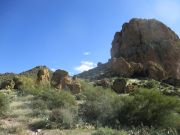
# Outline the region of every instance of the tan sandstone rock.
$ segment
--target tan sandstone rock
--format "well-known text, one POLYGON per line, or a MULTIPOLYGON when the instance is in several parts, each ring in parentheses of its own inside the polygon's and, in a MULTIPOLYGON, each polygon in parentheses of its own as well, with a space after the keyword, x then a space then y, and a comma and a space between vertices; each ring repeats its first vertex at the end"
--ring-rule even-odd
POLYGON ((58 69, 59 70, 56 70, 53 74, 51 81, 51 85, 55 88, 61 90, 69 90, 74 94, 76 94, 80 92, 81 90, 81 86, 77 78, 73 77, 75 78, 71 78, 66 71, 58 69))
POLYGON ((43 68, 39 70, 37 74, 37 80, 36 80, 38 84, 45 84, 49 83, 50 79, 49 70, 45 68, 43 68))

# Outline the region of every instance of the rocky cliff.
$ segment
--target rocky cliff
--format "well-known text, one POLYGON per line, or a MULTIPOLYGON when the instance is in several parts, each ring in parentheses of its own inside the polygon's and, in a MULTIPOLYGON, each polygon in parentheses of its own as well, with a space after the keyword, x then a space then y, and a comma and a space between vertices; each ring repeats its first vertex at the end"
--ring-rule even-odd
MULTIPOLYGON (((112 42, 111 55, 111 59, 116 58, 122 58, 129 62, 141 63, 146 71, 149 73, 152 71, 149 68, 149 63, 153 69, 152 65, 157 65, 155 70, 159 70, 156 72, 163 72, 164 76, 163 76, 159 79, 163 79, 166 75, 166 77, 171 77, 180 78, 180 40, 178 36, 169 28, 164 24, 156 20, 152 19, 133 19, 129 21, 130 22, 124 24, 121 31, 116 33, 112 42)), ((155 76, 157 75, 153 75, 153 77, 155 76)), ((157 78, 159 77, 155 77, 155 79, 157 78)))
POLYGON ((131 19, 129 22, 124 24, 121 31, 116 33, 112 42, 111 55, 111 59, 105 64, 100 67, 84 72, 79 75, 81 77, 90 79, 94 79, 94 76, 91 77, 92 74, 95 74, 97 79, 100 76, 108 76, 104 74, 107 74, 112 76, 117 75, 117 76, 134 77, 145 77, 152 78, 156 80, 163 80, 169 78, 180 78, 180 40, 178 36, 171 29, 161 22, 154 19, 131 19))

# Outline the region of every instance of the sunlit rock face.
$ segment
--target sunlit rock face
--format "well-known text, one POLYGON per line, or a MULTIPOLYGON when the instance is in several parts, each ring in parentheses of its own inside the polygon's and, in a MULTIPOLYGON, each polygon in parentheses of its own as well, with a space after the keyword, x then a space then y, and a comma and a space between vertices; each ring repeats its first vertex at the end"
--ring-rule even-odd
POLYGON ((164 24, 156 20, 152 19, 146 20, 148 19, 133 19, 126 23, 124 24, 121 31, 116 33, 113 40, 112 44, 111 53, 111 59, 118 58, 123 58, 125 61, 130 62, 139 63, 143 65, 144 70, 149 71, 147 70, 152 70, 150 72, 152 77, 156 79, 157 78, 164 79, 169 77, 180 78, 180 40, 178 36, 169 28, 164 24), (153 63, 156 67, 149 69, 149 63, 153 63), (159 76, 159 71, 163 72, 160 75, 162 76, 159 76), (153 73, 152 72, 154 69, 153 73))

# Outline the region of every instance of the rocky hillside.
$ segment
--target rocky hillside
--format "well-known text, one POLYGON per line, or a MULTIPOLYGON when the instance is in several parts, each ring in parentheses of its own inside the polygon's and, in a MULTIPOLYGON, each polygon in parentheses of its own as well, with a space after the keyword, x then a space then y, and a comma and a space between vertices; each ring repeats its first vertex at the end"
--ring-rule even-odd
POLYGON ((173 78, 180 79, 180 40, 178 36, 171 29, 161 22, 153 19, 131 19, 129 22, 124 24, 121 31, 116 33, 112 42, 111 55, 111 59, 104 65, 109 65, 104 67, 104 66, 93 69, 83 73, 79 74, 79 77, 88 78, 92 78, 88 75, 92 74, 98 76, 103 74, 101 72, 107 73, 108 72, 111 76, 115 75, 129 77, 144 77, 151 78, 157 80, 164 80, 169 78, 173 78))
POLYGON ((41 69, 47 69, 49 71, 50 77, 52 77, 53 71, 52 71, 46 66, 37 66, 29 70, 23 72, 18 75, 21 75, 35 79, 36 79, 38 71, 41 69))
POLYGON ((8 80, 12 80, 16 77, 24 77, 29 78, 33 80, 36 80, 37 78, 37 74, 40 69, 47 69, 49 71, 50 79, 52 77, 53 71, 51 71, 48 67, 44 66, 37 66, 29 70, 23 72, 19 74, 12 73, 8 73, 0 74, 0 84, 4 81, 8 80))

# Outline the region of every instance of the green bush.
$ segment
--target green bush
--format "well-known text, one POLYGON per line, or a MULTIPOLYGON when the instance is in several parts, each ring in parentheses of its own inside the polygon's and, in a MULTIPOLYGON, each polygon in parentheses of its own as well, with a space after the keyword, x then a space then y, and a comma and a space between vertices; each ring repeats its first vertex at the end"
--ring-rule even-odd
MULTIPOLYGON (((124 105, 120 110, 119 108, 118 116, 120 121, 124 123, 127 123, 131 125, 139 125, 143 124, 149 126, 166 126, 164 122, 172 112, 173 114, 178 106, 179 107, 180 104, 179 99, 178 99, 174 97, 168 97, 163 95, 159 92, 155 90, 141 89, 140 89, 136 91, 129 97, 132 99, 124 101, 124 105)), ((167 125, 170 126, 170 124, 167 125)))
POLYGON ((84 102, 84 103, 81 107, 82 114, 84 119, 88 122, 95 125, 96 126, 103 126, 110 125, 108 126, 114 125, 117 121, 114 119, 115 117, 113 105, 115 101, 116 98, 118 98, 118 95, 114 92, 110 90, 106 89, 107 90, 102 89, 102 87, 91 87, 91 89, 86 89, 88 90, 84 91, 84 94, 86 98, 86 102, 84 102))
POLYGON ((13 80, 15 83, 14 89, 15 88, 19 93, 24 95, 25 94, 31 94, 32 90, 36 89, 35 88, 35 81, 33 79, 26 77, 22 76, 18 76, 17 78, 17 76, 13 78, 13 80))
POLYGON ((45 92, 40 93, 40 95, 38 95, 38 98, 42 99, 47 104, 49 109, 64 108, 70 107, 75 105, 75 99, 70 92, 63 91, 49 90, 47 91, 43 91, 45 92))
POLYGON ((74 128, 77 121, 76 117, 77 112, 76 112, 72 109, 54 109, 50 115, 49 118, 49 125, 51 125, 51 128, 67 129, 70 129, 74 128))
POLYGON ((106 126, 115 128, 119 128, 121 125, 132 126, 132 125, 137 126, 142 125, 158 127, 176 128, 178 131, 179 119, 175 117, 180 117, 177 111, 180 105, 180 100, 175 97, 169 97, 162 94, 157 90, 141 88, 137 90, 130 95, 118 95, 110 90, 105 90, 101 88, 96 87, 92 87, 84 92, 84 96, 85 94, 86 99, 84 103, 81 107, 81 113, 85 121, 95 125, 96 126, 106 126))
POLYGON ((0 116, 4 115, 6 112, 8 108, 9 103, 8 99, 6 95, 2 93, 0 93, 0 116))
POLYGON ((154 80, 147 80, 147 82, 145 82, 144 86, 143 84, 144 88, 150 89, 154 88, 158 88, 160 86, 159 82, 158 82, 154 80))

